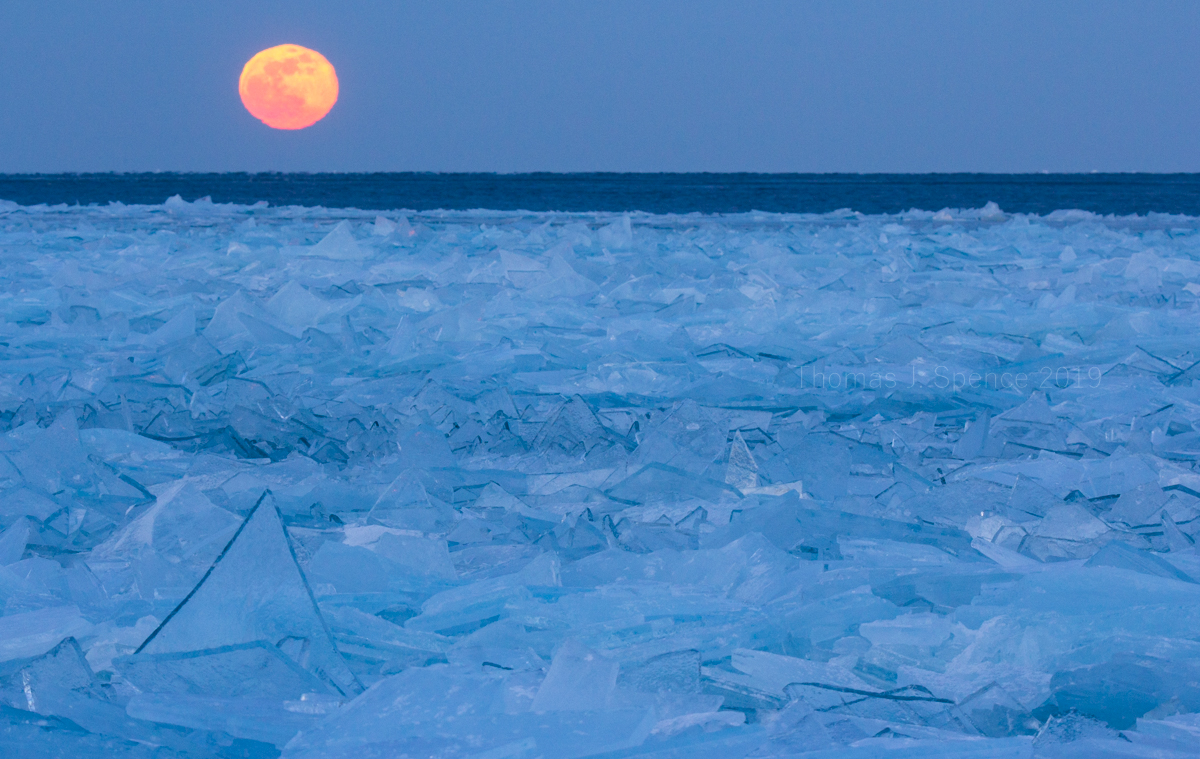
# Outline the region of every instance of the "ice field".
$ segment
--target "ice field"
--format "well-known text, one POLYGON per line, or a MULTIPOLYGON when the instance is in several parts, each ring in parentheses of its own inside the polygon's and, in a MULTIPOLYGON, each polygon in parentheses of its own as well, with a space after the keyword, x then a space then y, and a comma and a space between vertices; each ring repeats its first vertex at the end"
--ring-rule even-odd
POLYGON ((996 208, 894 215, 640 215, 473 212, 390 214, 173 200, 159 206, 0 207, 0 754, 7 757, 285 757, 289 759, 425 757, 1176 757, 1200 752, 1200 307, 1200 218, 1173 216, 1100 217, 1078 211, 1013 217, 996 208))

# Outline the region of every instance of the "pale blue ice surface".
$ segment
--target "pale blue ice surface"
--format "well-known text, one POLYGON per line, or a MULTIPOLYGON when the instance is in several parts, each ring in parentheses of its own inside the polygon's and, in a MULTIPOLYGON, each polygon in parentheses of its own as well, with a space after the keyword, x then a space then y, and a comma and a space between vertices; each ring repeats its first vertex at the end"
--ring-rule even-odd
POLYGON ((173 201, 157 207, 0 207, 0 754, 23 757, 368 757, 1183 756, 1200 751, 1200 471, 1200 342, 1200 220, 1185 217, 1007 216, 996 208, 887 216, 680 216, 494 213, 388 214, 173 201))

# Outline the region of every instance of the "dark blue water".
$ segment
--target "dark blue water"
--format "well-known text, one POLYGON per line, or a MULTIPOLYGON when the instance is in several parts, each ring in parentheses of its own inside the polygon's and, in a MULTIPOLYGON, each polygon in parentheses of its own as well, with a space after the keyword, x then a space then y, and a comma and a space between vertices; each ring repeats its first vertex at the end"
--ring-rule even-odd
POLYGON ((176 194, 189 201, 208 196, 217 202, 362 208, 376 210, 487 209, 549 211, 643 211, 659 213, 724 213, 752 211, 821 213, 846 208, 865 213, 892 213, 912 209, 977 208, 993 200, 1005 211, 1043 214, 1059 209, 1081 209, 1103 214, 1142 214, 1154 212, 1200 215, 1200 174, 707 174, 533 173, 529 174, 397 173, 347 174, 148 173, 114 174, 0 175, 0 198, 23 204, 102 204, 117 201, 128 204, 157 204, 176 194))

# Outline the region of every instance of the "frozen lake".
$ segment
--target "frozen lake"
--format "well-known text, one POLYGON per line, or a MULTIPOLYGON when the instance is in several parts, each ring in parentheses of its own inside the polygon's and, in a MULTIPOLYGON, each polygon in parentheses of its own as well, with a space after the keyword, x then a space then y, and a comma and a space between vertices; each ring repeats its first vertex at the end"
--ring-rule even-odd
POLYGON ((975 756, 1186 756, 1200 737, 1200 471, 1200 232, 1200 218, 1180 216, 1010 215, 998 208, 878 215, 370 212, 171 201, 159 206, 0 207, 0 701, 0 744, 10 756, 560 757, 975 756))

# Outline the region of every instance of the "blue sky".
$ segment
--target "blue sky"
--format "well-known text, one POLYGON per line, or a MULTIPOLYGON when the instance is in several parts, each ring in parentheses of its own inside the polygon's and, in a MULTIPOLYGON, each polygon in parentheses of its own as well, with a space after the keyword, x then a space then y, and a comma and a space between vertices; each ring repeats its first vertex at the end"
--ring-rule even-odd
POLYGON ((146 0, 6 0, 0 42, 0 172, 140 170, 465 171, 1093 171, 1200 171, 1200 2, 1023 2, 694 0, 559 2, 343 0, 153 2, 146 0), (242 64, 257 51, 286 41, 313 47, 333 61, 342 84, 340 101, 327 119, 304 132, 272 132, 243 111, 235 86, 242 64))

